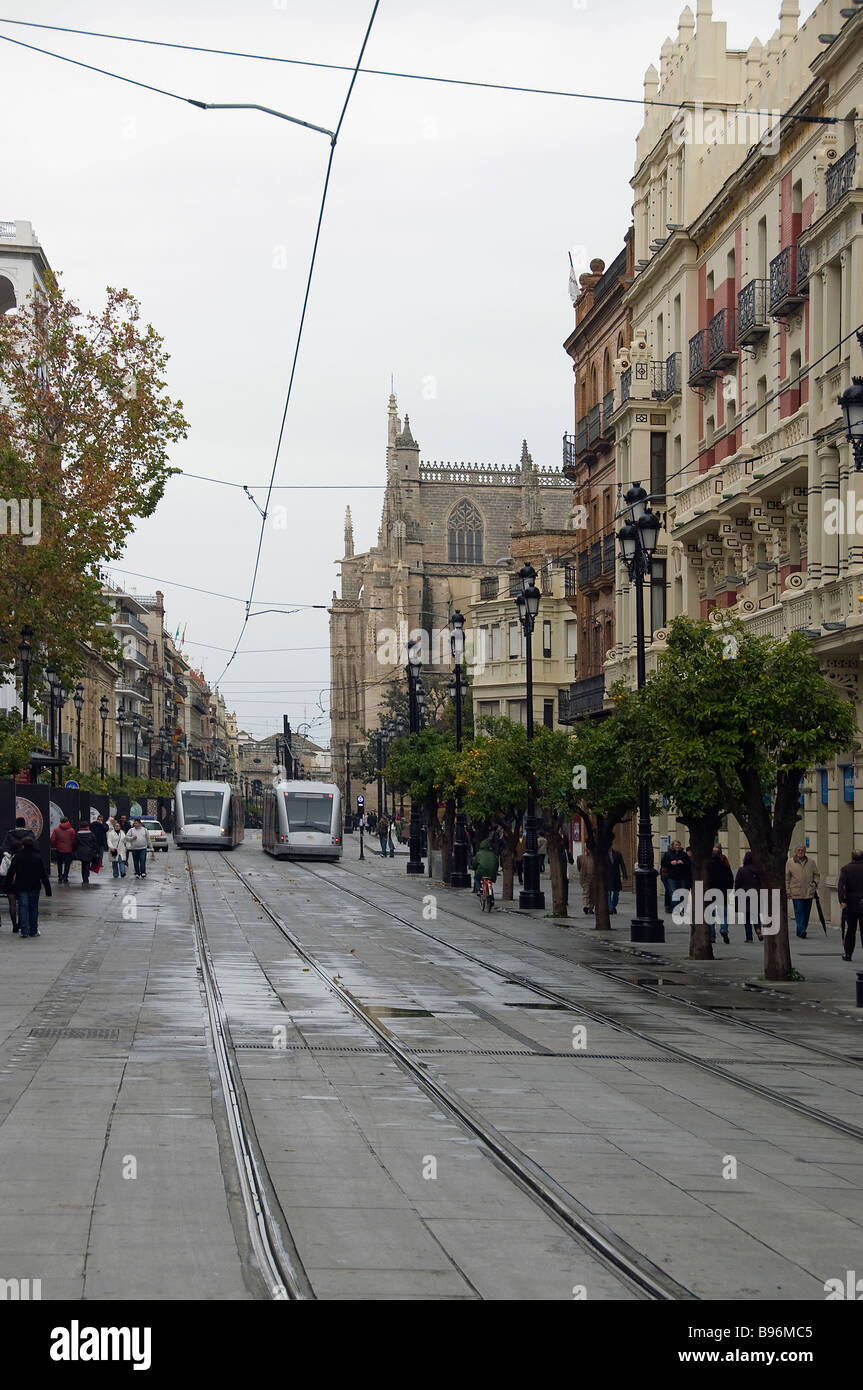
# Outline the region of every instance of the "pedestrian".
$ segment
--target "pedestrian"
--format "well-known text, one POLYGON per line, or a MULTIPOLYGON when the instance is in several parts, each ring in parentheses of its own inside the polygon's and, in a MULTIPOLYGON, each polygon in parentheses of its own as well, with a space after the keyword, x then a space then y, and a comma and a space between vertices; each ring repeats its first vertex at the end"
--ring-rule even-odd
POLYGON ((564 902, 568 907, 569 891, 569 867, 573 862, 573 857, 566 839, 561 839, 559 843, 558 850, 563 881, 564 898, 564 902))
POLYGON ((547 852, 547 837, 540 834, 537 838, 537 852, 539 860, 539 872, 541 876, 545 871, 545 859, 547 852))
POLYGON ((80 861, 82 878, 82 887, 88 887, 91 868, 99 858, 99 848, 96 837, 90 828, 89 822, 85 819, 80 825, 74 841, 74 857, 80 861))
POLYGON ((94 862, 94 869, 97 861, 100 868, 107 849, 107 828, 102 815, 98 814, 94 821, 91 822, 90 828, 96 840, 98 848, 98 860, 94 862))
POLYGON ((151 844, 149 832, 142 824, 140 818, 136 817, 128 834, 127 839, 134 863, 135 877, 146 878, 147 858, 147 853, 151 848, 151 844))
POLYGON ((69 883, 69 869, 73 859, 75 844, 76 832, 68 818, 64 816, 58 825, 52 832, 50 838, 50 846, 56 853, 58 873, 58 883, 69 883))
POLYGON ((593 854, 591 850, 585 846, 578 857, 576 862, 583 899, 583 911, 587 914, 593 913, 595 909, 595 868, 593 854))
POLYGON ((21 939, 39 936, 38 916, 40 889, 44 886, 47 897, 52 896, 50 879, 35 840, 21 840, 20 846, 14 855, 6 881, 7 891, 13 891, 17 900, 17 913, 21 939))
POLYGON ((844 961, 852 961, 858 924, 860 926, 861 944, 863 946, 863 850, 853 850, 850 862, 841 868, 838 883, 838 899, 843 908, 846 924, 842 940, 844 961))
POLYGON ((377 821, 377 813, 373 811, 370 811, 368 817, 368 828, 370 832, 375 832, 377 821))
POLYGON ((523 885, 523 861, 526 848, 526 837, 523 831, 519 837, 516 846, 514 854, 515 867, 519 883, 523 885))
POLYGON ((493 882, 496 881, 498 870, 498 857, 491 847, 489 839, 483 839, 476 853, 472 859, 470 866, 474 873, 474 893, 481 894, 481 880, 486 877, 493 882))
POLYGON ((622 881, 628 877, 626 867, 621 852, 612 845, 607 852, 606 873, 606 885, 609 910, 610 914, 616 915, 620 892, 622 891, 622 881))
MULTIPOLYGON (((8 853, 13 857, 18 851, 22 843, 29 841, 35 844, 35 840, 31 830, 27 826, 24 817, 17 817, 14 827, 9 830, 4 840, 2 849, 4 855, 8 853)), ((17 910, 17 898, 15 893, 8 888, 8 869, 2 890, 6 893, 13 933, 17 933, 19 929, 17 910)))
POLYGON ((403 843, 402 834, 402 822, 400 817, 396 817, 394 824, 396 839, 399 844, 403 843))
POLYGON ((111 821, 107 834, 107 843, 112 865, 113 878, 126 877, 126 863, 128 852, 127 838, 118 820, 111 821))
POLYGON ((754 891, 756 895, 754 911, 752 907, 752 900, 748 895, 745 900, 745 941, 751 944, 753 940, 753 926, 759 942, 763 939, 760 923, 759 897, 761 886, 760 876, 754 865, 754 857, 751 851, 746 851, 741 868, 737 872, 733 886, 737 892, 743 891, 747 895, 754 891))
POLYGON ((389 823, 386 815, 382 815, 377 822, 377 832, 381 848, 381 857, 386 858, 387 852, 387 841, 389 833, 389 823))
POLYGON ((806 939, 810 913, 819 878, 817 867, 813 860, 809 860, 804 846, 799 845, 794 849, 793 858, 786 863, 786 891, 793 904, 797 938, 806 939))
POLYGON ((716 941, 716 926, 719 925, 720 933, 725 944, 729 944, 729 934, 727 920, 727 909, 728 893, 734 886, 734 874, 720 847, 717 843, 713 848, 711 856, 704 868, 705 891, 718 891, 722 896, 719 903, 711 907, 710 937, 711 943, 716 941))
POLYGON ((680 839, 675 839, 661 859, 660 873, 665 889, 665 910, 670 913, 674 911, 675 906, 680 905, 682 900, 678 898, 675 904, 674 894, 683 890, 687 891, 691 888, 692 878, 691 858, 684 852, 680 839))

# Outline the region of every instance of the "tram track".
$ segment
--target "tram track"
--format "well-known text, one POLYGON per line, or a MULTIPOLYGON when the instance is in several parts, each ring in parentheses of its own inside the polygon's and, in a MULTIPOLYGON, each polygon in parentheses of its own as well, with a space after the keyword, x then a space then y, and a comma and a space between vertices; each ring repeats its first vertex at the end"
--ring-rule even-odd
MULTIPOLYGON (((531 992, 583 1018, 601 1024, 657 1049, 665 1054, 738 1088, 852 1139, 863 1143, 863 1128, 838 1116, 829 1114, 744 1075, 736 1075, 719 1064, 697 1056, 671 1043, 655 1038, 648 1033, 599 1010, 517 973, 500 967, 376 902, 354 889, 339 884, 300 861, 293 864, 338 892, 345 893, 418 934, 501 979, 531 992)), ((807 1046, 782 1039, 776 1034, 770 1035, 789 1046, 807 1046)), ((845 1062, 839 1054, 832 1054, 834 1060, 845 1062)), ((244 876, 231 866, 241 881, 244 876)), ((705 1011, 712 1020, 716 1016, 711 1012, 705 1011)), ((596 971, 605 980, 608 974, 596 971)))
POLYGON ((250 1247, 268 1298, 274 1301, 297 1301, 314 1299, 315 1295, 283 1215, 277 1209, 277 1203, 255 1133, 242 1079, 234 1058, 228 1022, 211 955, 191 857, 186 851, 189 888, 193 914, 195 946, 231 1148, 233 1166, 242 1203, 250 1247))
MULTIPOLYGON (((523 946, 571 966, 595 975, 604 980, 613 980, 632 990, 663 1001, 676 1003, 711 1020, 720 1019, 726 1024, 763 1035, 788 1047, 806 1051, 835 1063, 862 1070, 863 1061, 812 1043, 788 1038, 763 1024, 714 1010, 680 995, 659 990, 641 981, 634 980, 609 968, 582 961, 575 961, 565 953, 492 925, 488 917, 477 918, 458 911, 447 902, 446 910, 449 915, 474 927, 478 926, 510 942, 523 946)), ((674 970, 678 967, 651 953, 633 950, 634 956, 646 964, 674 970)), ((591 937, 592 943, 609 950, 620 952, 621 948, 611 941, 598 941, 591 937)), ((388 887, 406 900, 415 902, 413 895, 388 882, 388 887)), ((843 1018, 851 1026, 861 1027, 863 1019, 843 1018)), ((342 866, 338 865, 340 871, 345 872, 342 866)))
POLYGON ((697 1301, 699 1297, 630 1245, 590 1211, 540 1165, 509 1140, 429 1070, 429 1062, 419 1060, 395 1038, 349 990, 344 987, 292 932, 275 909, 261 896, 261 891, 222 853, 219 857, 252 897, 261 911, 297 954, 412 1081, 467 1133, 479 1142, 488 1157, 540 1209, 615 1274, 624 1279, 638 1296, 656 1301, 697 1301))

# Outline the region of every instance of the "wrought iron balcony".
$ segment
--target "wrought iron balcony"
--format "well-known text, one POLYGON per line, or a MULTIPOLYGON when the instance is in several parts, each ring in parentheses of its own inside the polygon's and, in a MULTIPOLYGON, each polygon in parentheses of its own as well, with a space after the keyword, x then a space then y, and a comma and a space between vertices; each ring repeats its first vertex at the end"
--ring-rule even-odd
POLYGON ((586 452, 588 440, 587 433, 587 419, 586 417, 576 422, 576 451, 578 455, 586 452))
POLYGON ((808 293, 808 283, 798 284, 798 274, 803 265, 808 275, 808 253, 802 265, 797 245, 788 245, 770 263, 770 314, 774 317, 780 317, 796 309, 802 302, 808 293))
POLYGON ((481 601, 485 601, 497 599, 499 590, 499 583, 498 576, 492 576, 488 577, 483 577, 480 582, 480 597, 481 601))
POLYGON ((588 446, 592 445, 599 439, 601 432, 601 405, 597 404, 592 407, 588 414, 588 446))
POLYGON ((602 541, 597 541, 592 543, 590 548, 589 577, 591 581, 600 577, 602 572, 602 541))
POLYGON ((627 401, 630 397, 632 374, 632 368, 630 367, 621 375, 621 403, 627 401))
POLYGON ((125 609, 119 608, 116 613, 114 620, 114 626, 119 627, 129 627, 144 637, 148 637, 148 631, 145 625, 134 615, 125 609))
POLYGON ((751 344, 770 332, 770 321, 768 311, 768 297, 769 281, 760 278, 751 280, 738 294, 737 317, 737 343, 742 344, 751 344))
POLYGON ((605 536, 603 540, 603 573, 614 573, 616 560, 616 538, 614 533, 605 536))
POLYGON ((605 688, 605 676, 601 674, 572 683, 569 690, 568 708, 569 722, 587 715, 600 712, 603 707, 605 688))
POLYGON ((706 384, 713 379, 714 373, 708 364, 707 347, 707 335, 706 330, 701 330, 689 340, 689 370, 688 385, 695 386, 706 384))
POLYGON ((582 588, 589 583, 589 562, 590 558, 588 550, 584 550, 579 553, 578 558, 578 585, 582 588))
POLYGON ((563 436, 563 472, 566 473, 575 469, 576 455, 575 436, 565 433, 563 436))
POLYGON ((576 569, 575 565, 568 563, 564 567, 564 594, 566 598, 571 598, 575 596, 577 591, 576 576, 576 569))
POLYGON ((731 364, 737 360, 738 354, 736 339, 736 310, 730 306, 718 311, 710 320, 707 331, 708 345, 708 360, 710 368, 717 370, 731 364))
POLYGON ((559 689, 558 694, 558 721, 560 725, 568 724, 570 720, 569 706, 570 696, 568 690, 559 689))
POLYGON ((602 405, 602 434, 607 437, 613 433, 613 428, 610 423, 612 414, 614 409, 614 392, 612 388, 603 398, 602 405))
POLYGON ((809 251, 807 247, 797 245, 796 284, 799 295, 808 295, 809 291, 808 287, 809 271, 809 251))
POLYGON ((174 691, 183 696, 187 696, 188 692, 188 688, 186 682, 178 675, 174 675, 174 691))
POLYGON ((831 209, 854 185, 854 178, 856 163, 856 143, 830 168, 826 172, 826 202, 827 210, 831 209))

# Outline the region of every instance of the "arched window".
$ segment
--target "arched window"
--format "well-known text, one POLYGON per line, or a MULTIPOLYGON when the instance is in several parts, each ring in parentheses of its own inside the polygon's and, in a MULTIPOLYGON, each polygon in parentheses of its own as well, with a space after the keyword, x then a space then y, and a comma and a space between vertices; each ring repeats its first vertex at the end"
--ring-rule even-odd
POLYGON ((607 348, 604 353, 603 364, 603 395, 608 394, 613 388, 614 384, 610 356, 607 348))
POLYGON ((449 549, 449 561, 459 563, 481 563, 483 559, 483 525, 481 517, 474 506, 466 499, 456 505, 450 514, 448 525, 449 549))
POLYGON ((0 315, 4 314, 7 310, 16 306, 16 299, 13 285, 11 281, 5 276, 0 275, 0 315))
POLYGON ((596 405, 598 401, 597 386, 597 370, 595 364, 594 364, 591 371, 591 406, 596 405))

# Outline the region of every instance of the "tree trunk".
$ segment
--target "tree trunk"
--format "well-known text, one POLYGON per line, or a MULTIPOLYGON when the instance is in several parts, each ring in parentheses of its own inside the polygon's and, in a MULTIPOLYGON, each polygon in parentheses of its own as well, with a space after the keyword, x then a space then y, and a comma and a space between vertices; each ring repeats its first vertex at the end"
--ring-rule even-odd
POLYGON ((704 885, 706 863, 710 859, 723 816, 719 813, 708 812, 702 816, 688 818, 683 822, 687 825, 692 852, 693 919, 691 924, 689 958, 707 960, 714 959, 710 937, 710 927, 708 922, 696 922, 694 908, 695 886, 698 881, 704 885))
POLYGON ((591 850, 594 862, 594 879, 595 929, 603 931, 611 930, 607 884, 607 853, 610 846, 613 827, 606 827, 603 817, 598 816, 596 826, 591 826, 588 821, 584 820, 587 847, 591 850))
POLYGON ((544 831, 547 843, 547 854, 551 884, 552 898, 552 912, 554 917, 568 917, 566 898, 566 881, 560 856, 560 850, 565 841, 561 832, 560 817, 546 814, 544 824, 544 831))
MULTIPOLYGON (((779 918, 779 931, 768 934, 763 928, 764 974, 768 981, 785 981, 792 977, 792 964, 788 926, 788 906, 785 890, 785 868, 795 826, 799 818, 799 783, 806 770, 793 768, 780 772, 772 806, 765 803, 762 789, 754 777, 743 777, 744 800, 732 808, 752 850, 756 867, 760 873, 762 889, 778 892, 779 918)), ((771 929, 777 925, 772 920, 771 929)))
POLYGON ((513 848, 505 839, 502 847, 501 858, 502 880, 502 901, 513 901, 514 870, 514 859, 513 848))
POLYGON ((442 873, 443 881, 447 884, 451 884, 455 818, 455 801, 446 801, 442 832, 442 873))

